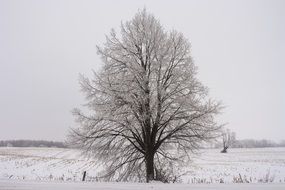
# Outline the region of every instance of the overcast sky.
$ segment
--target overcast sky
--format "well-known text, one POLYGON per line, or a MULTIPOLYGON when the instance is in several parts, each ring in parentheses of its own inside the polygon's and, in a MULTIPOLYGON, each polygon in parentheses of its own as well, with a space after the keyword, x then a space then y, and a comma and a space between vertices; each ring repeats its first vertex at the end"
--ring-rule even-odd
POLYGON ((84 98, 79 89, 78 78, 79 72, 90 77, 92 68, 97 72, 102 63, 97 55, 95 46, 103 43, 111 28, 118 28, 121 22, 130 20, 138 10, 145 8, 156 17, 167 30, 175 29, 183 33, 191 41, 193 58, 198 68, 198 77, 210 90, 210 96, 223 102, 226 107, 219 119, 222 123, 228 123, 227 127, 236 132, 238 138, 273 139, 278 140, 285 139, 285 1, 261 0, 216 1, 212 0, 182 1, 177 0, 169 1, 137 1, 133 0, 117 1, 62 1, 58 0, 50 1, 27 1, 0 0, 0 140, 15 139, 29 139, 64 140, 70 127, 75 125, 71 110, 84 104, 84 98))

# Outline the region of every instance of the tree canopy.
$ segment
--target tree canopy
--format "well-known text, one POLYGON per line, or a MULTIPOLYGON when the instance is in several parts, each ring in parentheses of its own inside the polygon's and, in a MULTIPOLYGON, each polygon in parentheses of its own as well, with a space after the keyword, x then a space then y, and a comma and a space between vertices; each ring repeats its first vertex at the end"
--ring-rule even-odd
POLYGON ((144 10, 138 12, 132 20, 121 24, 120 36, 113 30, 106 38, 106 42, 102 47, 98 47, 98 54, 104 64, 102 69, 98 72, 94 72, 94 78, 80 76, 81 87, 86 97, 87 102, 85 106, 91 111, 84 113, 79 109, 74 109, 74 114, 81 126, 72 130, 71 139, 91 154, 106 164, 106 170, 103 176, 110 179, 125 180, 151 180, 156 179, 160 180, 176 161, 185 161, 194 150, 198 148, 200 143, 215 138, 220 127, 214 119, 221 107, 219 103, 209 98, 207 88, 196 78, 197 70, 191 57, 190 43, 182 34, 174 30, 167 32, 153 15, 144 10))

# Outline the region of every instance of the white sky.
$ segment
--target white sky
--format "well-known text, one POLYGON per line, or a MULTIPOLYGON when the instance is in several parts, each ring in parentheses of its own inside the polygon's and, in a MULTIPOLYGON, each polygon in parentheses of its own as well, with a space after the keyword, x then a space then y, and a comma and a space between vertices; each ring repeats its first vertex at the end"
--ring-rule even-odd
POLYGON ((97 55, 95 46, 103 43, 111 28, 118 28, 122 21, 130 20, 138 10, 146 7, 161 23, 168 30, 175 29, 183 33, 190 41, 192 45, 192 55, 198 68, 199 78, 204 84, 210 88, 210 96, 223 102, 226 107, 223 115, 219 117, 222 122, 228 123, 227 127, 231 129, 237 133, 237 138, 273 139, 278 140, 285 139, 285 18, 285 1, 269 0, 265 1, 257 0, 232 1, 228 0, 171 1, 161 0, 138 1, 134 0, 106 1, 79 1, 64 0, 42 1, 38 0, 28 1, 0 0, 0 140, 11 139, 31 139, 64 140, 69 128, 75 126, 74 119, 70 111, 84 103, 84 96, 79 92, 78 77, 79 72, 90 76, 92 68, 96 71, 100 67, 101 61, 97 55))

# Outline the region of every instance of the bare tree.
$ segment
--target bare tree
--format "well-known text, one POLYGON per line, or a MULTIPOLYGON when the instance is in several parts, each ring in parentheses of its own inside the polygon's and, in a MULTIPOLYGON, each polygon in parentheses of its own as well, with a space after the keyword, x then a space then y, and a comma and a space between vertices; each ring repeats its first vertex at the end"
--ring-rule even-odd
POLYGON ((228 129, 227 129, 223 131, 222 134, 222 142, 223 148, 221 152, 222 153, 227 153, 227 149, 231 146, 233 145, 233 144, 236 140, 236 136, 235 132, 232 132, 228 129))
POLYGON ((132 20, 121 25, 121 35, 117 36, 116 32, 112 30, 103 47, 98 47, 98 52, 104 64, 103 69, 98 73, 94 73, 93 80, 81 75, 80 82, 87 99, 86 107, 91 111, 87 115, 78 109, 74 109, 74 114, 81 126, 73 131, 71 135, 73 142, 80 144, 87 152, 95 156, 106 164, 107 168, 103 176, 117 180, 146 179, 146 181, 157 179, 163 169, 171 167, 174 161, 185 161, 185 158, 189 158, 189 154, 199 147, 199 143, 216 137, 220 127, 214 120, 214 116, 219 112, 220 104, 208 98, 207 89, 196 79, 196 68, 190 56, 190 44, 181 33, 174 31, 166 32, 157 20, 144 10, 138 12, 132 20))

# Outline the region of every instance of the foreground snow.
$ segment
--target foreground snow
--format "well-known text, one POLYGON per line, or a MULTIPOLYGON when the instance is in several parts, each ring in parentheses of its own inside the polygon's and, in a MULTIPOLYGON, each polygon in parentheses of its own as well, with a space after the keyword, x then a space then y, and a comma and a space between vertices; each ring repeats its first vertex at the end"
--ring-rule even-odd
MULTIPOLYGON (((285 148, 262 148, 260 149, 230 149, 228 154, 220 154, 218 149, 202 150, 200 154, 195 156, 192 163, 182 169, 182 173, 187 173, 182 178, 183 183, 235 183, 240 182, 247 183, 285 183, 285 148)), ((85 158, 78 150, 55 148, 0 148, 0 180, 14 179, 23 180, 52 181, 81 181, 83 171, 87 171, 87 181, 97 181, 96 177, 98 173, 102 169, 95 160, 85 158)))
POLYGON ((199 183, 199 181, 205 183, 215 183, 226 182, 224 183, 239 182, 241 179, 244 183, 273 182, 285 182, 285 148, 253 148, 251 149, 230 149, 229 153, 223 154, 219 152, 219 150, 214 149, 206 150, 202 150, 201 154, 195 157, 193 164, 189 164, 189 167, 185 168, 191 173, 184 177, 184 181, 188 183, 199 183))
POLYGON ((0 180, 0 189, 5 190, 9 189, 10 190, 82 190, 80 189, 89 190, 149 190, 190 190, 188 189, 195 190, 217 190, 215 189, 224 190, 285 190, 285 183, 273 184, 213 184, 159 184, 161 183, 155 184, 133 183, 93 183, 71 182, 52 182, 34 181, 4 180, 0 180))
POLYGON ((71 181, 80 181, 82 178, 82 172, 87 170, 89 179, 90 181, 93 176, 95 177, 99 169, 100 168, 95 160, 89 159, 82 155, 80 151, 72 149, 54 148, 16 148, 12 147, 10 148, 0 148, 0 179, 21 179, 30 180, 71 181))

